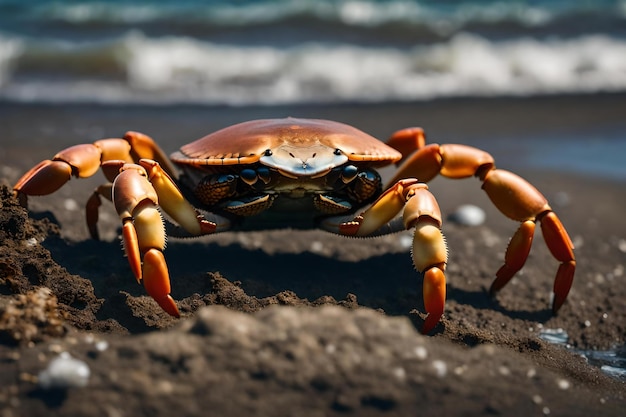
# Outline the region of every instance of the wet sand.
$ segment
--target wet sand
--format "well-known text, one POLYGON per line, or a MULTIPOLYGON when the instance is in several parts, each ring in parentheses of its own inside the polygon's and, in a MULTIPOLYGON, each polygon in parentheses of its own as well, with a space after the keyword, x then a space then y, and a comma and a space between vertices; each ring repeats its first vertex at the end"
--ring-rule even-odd
MULTIPOLYGON (((470 228, 446 221, 443 228, 450 250, 447 303, 444 318, 432 336, 406 335, 385 320, 386 316, 404 318, 416 329, 422 324, 421 277, 413 269, 403 233, 374 239, 347 239, 317 231, 299 232, 288 230, 247 233, 226 233, 195 240, 170 240, 166 252, 172 278, 172 292, 186 318, 175 321, 161 312, 134 281, 117 242, 119 223, 111 206, 102 209, 102 243, 88 240, 81 206, 102 177, 72 182, 51 196, 30 199, 30 220, 5 191, 1 202, 3 232, 0 256, 0 308, 2 312, 2 408, 29 415, 74 413, 88 416, 87 403, 108 401, 112 409, 122 409, 125 401, 108 393, 122 389, 138 398, 149 397, 150 384, 121 388, 112 376, 154 367, 149 377, 191 387, 217 385, 184 366, 154 366, 155 356, 136 353, 136 363, 128 364, 123 355, 160 338, 163 347, 196 334, 188 327, 217 326, 213 333, 200 335, 208 346, 221 346, 215 335, 224 330, 205 315, 219 313, 225 329, 242 317, 219 312, 195 316, 204 305, 220 305, 247 313, 258 327, 280 321, 272 315, 293 317, 287 323, 310 320, 323 304, 346 306, 334 321, 334 335, 343 335, 352 319, 370 324, 376 331, 358 340, 372 349, 362 353, 364 364, 381 362, 374 352, 406 338, 429 349, 428 363, 448 363, 446 376, 428 384, 417 377, 432 379, 431 368, 414 368, 399 358, 379 365, 413 371, 398 387, 397 376, 372 373, 325 374, 321 366, 317 378, 331 378, 334 383, 300 385, 280 379, 278 371, 265 371, 263 378, 247 379, 240 375, 257 375, 252 368, 224 374, 220 378, 244 378, 247 391, 231 393, 243 410, 256 410, 262 415, 288 415, 287 410, 307 410, 308 414, 409 415, 418 408, 424 412, 460 415, 480 413, 574 415, 619 415, 626 403, 625 382, 608 376, 566 348, 547 343, 538 336, 543 329, 564 329, 570 345, 579 349, 606 349, 624 345, 626 336, 626 289, 624 271, 626 260, 626 224, 622 218, 626 195, 623 180, 528 166, 522 139, 615 131, 624 127, 625 95, 598 95, 533 99, 443 100, 427 103, 410 103, 238 108, 181 106, 173 107, 59 106, 0 104, 1 136, 0 179, 8 187, 31 166, 65 147, 138 129, 153 136, 166 151, 232 123, 256 118, 292 116, 326 118, 347 122, 383 139, 396 129, 418 124, 427 129, 429 141, 465 143, 491 151, 500 167, 513 169, 530 181, 548 197, 576 245, 577 271, 572 291, 558 316, 553 317, 549 309, 552 281, 557 266, 538 233, 529 260, 519 275, 492 300, 486 293, 516 224, 505 218, 490 204, 476 179, 457 181, 437 179, 429 185, 446 215, 462 204, 476 204, 487 212, 486 224, 470 228), (74 388, 61 393, 42 391, 29 375, 35 375, 60 348, 89 363, 98 389, 74 388), (58 301, 46 298, 50 317, 37 325, 33 342, 15 346, 15 329, 32 319, 8 321, 9 304, 22 302, 20 311, 30 311, 42 303, 18 301, 18 296, 42 285, 51 288, 58 301), (93 344, 85 341, 85 332, 109 343, 108 353, 95 355, 93 344), (362 307, 384 312, 384 316, 355 317, 362 307), (375 374, 380 376, 365 394, 357 388, 375 374), (392 385, 396 394, 372 398, 372 392, 385 394, 392 385), (357 400, 347 399, 350 385, 357 400), (401 333, 384 333, 385 325, 401 333), (267 306, 279 304, 282 314, 267 306), (32 238, 41 244, 24 245, 32 238)), ((162 395, 158 401, 160 414, 172 413, 164 407, 178 407, 186 416, 210 407, 224 415, 237 415, 220 397, 190 395, 182 406, 174 395, 162 395)), ((207 373, 216 372, 214 363, 231 363, 247 345, 236 340, 204 366, 207 373)), ((288 368, 306 380, 306 362, 328 360, 326 351, 313 351, 306 357, 293 357, 288 368)), ((173 361, 182 354, 174 347, 158 356, 173 361)), ((134 401, 128 411, 138 415, 150 408, 134 401)), ((306 329, 316 341, 328 339, 319 328, 306 329)), ((284 366, 280 355, 265 366, 284 366)))

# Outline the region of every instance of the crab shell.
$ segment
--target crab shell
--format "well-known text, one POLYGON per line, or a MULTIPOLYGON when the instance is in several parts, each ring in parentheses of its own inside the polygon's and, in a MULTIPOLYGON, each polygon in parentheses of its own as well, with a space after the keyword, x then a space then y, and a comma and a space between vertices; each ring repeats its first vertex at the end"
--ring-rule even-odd
POLYGON ((333 121, 309 119, 287 118, 249 121, 222 129, 184 146, 177 152, 172 155, 172 160, 179 164, 199 167, 205 165, 213 166, 251 164, 258 163, 278 170, 282 175, 293 178, 306 177, 319 177, 327 174, 330 170, 347 162, 364 162, 371 166, 383 166, 396 162, 402 158, 402 154, 375 138, 351 126, 333 121))

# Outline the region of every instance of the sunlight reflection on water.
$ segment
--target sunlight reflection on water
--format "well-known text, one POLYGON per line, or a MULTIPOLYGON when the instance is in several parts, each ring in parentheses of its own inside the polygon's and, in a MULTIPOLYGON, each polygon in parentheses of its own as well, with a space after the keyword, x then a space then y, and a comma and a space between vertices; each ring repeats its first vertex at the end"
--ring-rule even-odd
POLYGON ((618 379, 626 382, 626 345, 614 349, 606 350, 584 350, 572 349, 568 342, 569 337, 566 331, 561 328, 553 329, 546 328, 540 331, 539 336, 541 339, 553 344, 563 346, 572 351, 581 355, 592 365, 600 368, 605 373, 618 379))

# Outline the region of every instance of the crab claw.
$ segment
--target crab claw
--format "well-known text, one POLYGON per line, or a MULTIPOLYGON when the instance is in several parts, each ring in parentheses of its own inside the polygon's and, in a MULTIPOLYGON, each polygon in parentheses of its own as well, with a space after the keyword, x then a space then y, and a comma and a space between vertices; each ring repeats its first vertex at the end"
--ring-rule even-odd
POLYGON ((160 213, 157 209, 158 198, 156 192, 147 179, 145 170, 139 165, 125 164, 114 182, 113 193, 113 201, 120 217, 123 221, 123 239, 124 247, 132 271, 138 281, 143 280, 144 286, 148 294, 169 314, 176 317, 180 316, 179 310, 170 295, 170 281, 167 266, 162 252, 166 242, 163 220, 160 213))

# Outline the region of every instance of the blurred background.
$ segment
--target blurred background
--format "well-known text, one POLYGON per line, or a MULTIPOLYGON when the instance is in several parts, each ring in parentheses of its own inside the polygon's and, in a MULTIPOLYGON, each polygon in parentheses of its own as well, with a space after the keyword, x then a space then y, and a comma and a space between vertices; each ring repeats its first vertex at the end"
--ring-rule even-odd
POLYGON ((254 0, 224 1, 178 0, 98 1, 0 0, 0 98, 24 102, 189 103, 244 105, 300 103, 408 101, 446 97, 550 94, 559 93, 619 92, 626 90, 626 0, 551 1, 441 0, 254 0))
POLYGON ((202 1, 198 0, 67 0, 0 0, 0 114, 4 127, 3 141, 48 152, 44 145, 54 149, 132 130, 142 130, 156 137, 168 152, 219 127, 254 118, 294 116, 329 118, 353 124, 383 139, 397 128, 422 124, 437 142, 461 142, 488 149, 510 168, 549 169, 626 180, 626 104, 626 0, 281 0, 202 1))

